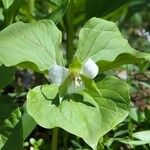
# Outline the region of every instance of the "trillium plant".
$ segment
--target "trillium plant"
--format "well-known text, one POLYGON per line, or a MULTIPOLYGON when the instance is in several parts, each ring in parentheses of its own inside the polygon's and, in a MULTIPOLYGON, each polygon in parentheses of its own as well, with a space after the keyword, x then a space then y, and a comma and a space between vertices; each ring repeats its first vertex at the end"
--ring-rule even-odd
POLYGON ((64 67, 57 65, 52 66, 49 70, 49 77, 52 82, 53 83, 59 86, 63 84, 65 80, 68 80, 67 91, 65 91, 69 94, 76 93, 78 93, 85 89, 85 86, 82 80, 82 76, 84 76, 90 79, 93 79, 98 73, 99 68, 98 67, 95 63, 90 57, 83 65, 84 66, 80 67, 81 66, 80 63, 77 69, 75 65, 74 67, 76 68, 70 68, 68 69, 64 67))
POLYGON ((42 20, 31 23, 15 23, 2 30, 0 34, 0 61, 7 66, 15 66, 35 71, 43 74, 49 81, 42 85, 37 86, 28 91, 26 105, 27 113, 41 126, 48 129, 59 127, 83 139, 93 150, 97 150, 97 145, 100 139, 104 135, 127 117, 130 109, 130 100, 128 84, 122 80, 112 76, 101 75, 113 68, 126 64, 135 63, 139 65, 150 59, 150 54, 141 52, 134 49, 128 44, 127 40, 123 38, 116 24, 99 18, 91 18, 80 30, 78 42, 75 52, 73 54, 70 49, 65 50, 67 54, 63 56, 63 52, 61 44, 62 33, 51 20, 42 20), (69 52, 70 56, 66 57, 69 52))

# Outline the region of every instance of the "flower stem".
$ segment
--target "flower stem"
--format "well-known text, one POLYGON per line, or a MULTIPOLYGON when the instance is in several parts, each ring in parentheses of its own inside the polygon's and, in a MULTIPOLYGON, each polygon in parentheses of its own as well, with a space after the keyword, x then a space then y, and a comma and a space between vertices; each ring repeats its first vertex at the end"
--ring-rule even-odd
POLYGON ((5 27, 6 27, 13 23, 13 18, 14 20, 13 12, 10 16, 9 10, 5 10, 4 13, 4 19, 5 27))
POLYGON ((28 1, 28 5, 29 11, 32 16, 35 16, 35 9, 34 4, 35 6, 35 0, 28 0, 27 3, 28 1))
POLYGON ((54 128, 52 132, 52 139, 51 150, 57 150, 57 146, 58 138, 58 128, 54 128))
POLYGON ((68 64, 72 61, 74 53, 74 49, 73 42, 74 35, 73 22, 73 15, 74 17, 73 10, 73 4, 74 4, 73 0, 70 0, 70 3, 67 10, 66 19, 66 23, 67 37, 67 44, 66 42, 67 46, 66 44, 67 48, 67 58, 68 64))

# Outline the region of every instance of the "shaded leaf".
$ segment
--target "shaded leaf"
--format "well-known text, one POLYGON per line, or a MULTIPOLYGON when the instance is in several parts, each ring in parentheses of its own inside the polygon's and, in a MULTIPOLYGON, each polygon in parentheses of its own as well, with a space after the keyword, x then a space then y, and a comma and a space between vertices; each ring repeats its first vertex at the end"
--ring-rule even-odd
POLYGON ((22 142, 23 144, 22 134, 20 118, 21 118, 21 113, 17 105, 14 103, 12 98, 8 96, 1 96, 0 99, 0 149, 4 150, 13 149, 18 150, 22 150, 23 148, 22 142))
POLYGON ((3 65, 1 65, 0 68, 0 89, 4 88, 6 86, 10 83, 11 83, 14 73, 14 68, 10 67, 7 67, 3 65))
POLYGON ((69 4, 69 0, 66 0, 62 2, 61 5, 59 3, 60 6, 49 15, 45 18, 48 18, 50 19, 57 24, 60 22, 65 13, 67 9, 69 4))
POLYGON ((63 2, 63 0, 48 0, 49 2, 57 6, 60 6, 63 2))
MULTIPOLYGON (((26 1, 24 0, 13 0, 13 2, 10 6, 9 4, 9 8, 5 10, 4 11, 4 18, 5 26, 7 26, 13 23, 13 22, 19 11, 19 10, 24 2, 26 1)), ((10 0, 2 0, 5 1, 12 1, 10 0)))
POLYGON ((93 1, 91 0, 87 0, 86 9, 87 18, 91 18, 95 16, 98 17, 102 17, 107 15, 111 13, 122 6, 130 2, 132 0, 118 0, 120 1, 116 0, 95 0, 93 4, 93 1))
POLYGON ((36 126, 37 124, 33 119, 31 116, 29 116, 27 112, 26 113, 26 109, 23 114, 21 120, 22 118, 22 124, 23 136, 23 140, 27 140, 26 139, 30 134, 36 126))
POLYGON ((25 110, 21 118, 21 113, 17 105, 14 103, 12 98, 8 96, 1 96, 0 103, 0 149, 5 150, 13 149, 16 150, 22 150, 23 148, 23 141, 28 137, 35 127, 37 125, 35 121, 28 115, 26 111, 25 110))

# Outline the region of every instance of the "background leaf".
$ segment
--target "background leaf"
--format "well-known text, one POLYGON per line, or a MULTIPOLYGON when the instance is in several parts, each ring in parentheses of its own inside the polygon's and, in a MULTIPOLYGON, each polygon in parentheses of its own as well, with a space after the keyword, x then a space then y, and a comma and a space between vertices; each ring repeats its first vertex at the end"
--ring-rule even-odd
POLYGON ((8 9, 14 1, 15 0, 2 0, 2 1, 4 5, 5 9, 8 9))
POLYGON ((63 0, 48 0, 49 2, 56 5, 56 6, 60 6, 63 2, 63 0))
POLYGON ((97 17, 102 17, 107 15, 114 11, 120 7, 130 2, 132 0, 118 0, 120 1, 116 0, 95 0, 93 4, 93 1, 91 0, 87 0, 86 8, 86 12, 87 16, 88 19, 94 17, 94 16, 97 17))
POLYGON ((69 4, 69 0, 66 0, 64 1, 58 5, 60 6, 49 15, 45 18, 48 18, 50 19, 57 24, 60 22, 65 13, 67 9, 69 4))
POLYGON ((132 134, 133 137, 139 139, 139 140, 148 141, 150 142, 150 130, 146 130, 148 131, 143 131, 137 132, 132 134))
POLYGON ((36 126, 37 124, 33 119, 26 111, 27 110, 25 110, 22 116, 22 122, 23 136, 23 140, 27 140, 26 139, 30 134, 36 126))
POLYGON ((3 65, 1 65, 0 68, 0 89, 4 88, 6 86, 10 83, 11 83, 14 73, 14 68, 10 67, 7 67, 3 65))
POLYGON ((23 112, 23 114, 22 116, 18 106, 14 101, 14 98, 13 98, 9 96, 0 96, 0 149, 5 150, 11 149, 18 150, 22 150, 23 148, 23 142, 30 134, 33 130, 37 124, 27 113, 25 109, 23 112))
POLYGON ((23 148, 23 144, 22 146, 23 141, 22 136, 22 130, 20 129, 22 125, 20 121, 21 115, 21 113, 17 105, 14 103, 12 98, 8 96, 0 96, 0 149, 4 150, 13 149, 18 150, 22 150, 23 148))
POLYGON ((149 141, 144 141, 136 140, 132 140, 120 138, 115 138, 117 139, 113 139, 125 144, 139 146, 140 145, 144 145, 149 143, 149 141))
MULTIPOLYGON (((6 5, 10 7, 9 8, 4 10, 4 20, 5 26, 8 26, 14 22, 14 20, 19 12, 19 11, 22 6, 23 3, 24 5, 25 0, 16 0, 10 1, 12 0, 7 0, 5 1, 9 1, 9 3, 7 2, 8 5, 6 5)), ((5 3, 6 3, 6 2, 3 2, 5 3)))

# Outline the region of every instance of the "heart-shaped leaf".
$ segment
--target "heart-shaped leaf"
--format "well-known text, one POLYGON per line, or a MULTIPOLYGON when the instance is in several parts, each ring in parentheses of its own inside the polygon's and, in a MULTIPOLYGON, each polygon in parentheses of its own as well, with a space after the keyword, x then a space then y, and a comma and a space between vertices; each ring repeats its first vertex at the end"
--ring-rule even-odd
POLYGON ((127 40, 123 38, 116 24, 102 19, 96 18, 91 18, 85 25, 81 30, 79 36, 79 41, 76 53, 77 58, 81 60, 82 62, 86 59, 90 57, 97 62, 100 67, 101 70, 107 70, 114 67, 124 64, 136 63, 139 62, 144 59, 150 59, 150 54, 146 53, 143 53, 134 49, 128 44, 127 40))
POLYGON ((96 94, 91 92, 87 92, 85 91, 79 94, 74 94, 67 96, 59 105, 59 100, 57 95, 58 91, 58 87, 54 85, 46 85, 35 87, 34 89, 30 90, 27 96, 27 111, 35 120, 38 124, 46 128, 60 127, 66 130, 71 133, 83 138, 87 144, 88 144, 94 149, 96 149, 97 144, 100 138, 106 133, 110 130, 116 125, 125 119, 128 114, 129 97, 128 90, 128 86, 125 82, 113 77, 108 77, 104 79, 99 83, 97 83, 99 90, 96 94))
POLYGON ((7 66, 11 66, 16 65, 20 66, 24 68, 27 68, 38 71, 42 71, 42 72, 47 70, 53 65, 57 63, 57 64, 61 64, 62 62, 62 53, 60 50, 61 37, 61 33, 52 21, 48 20, 44 20, 42 21, 38 21, 34 23, 16 23, 11 25, 2 31, 1 30, 0 37, 0 60, 7 66))

